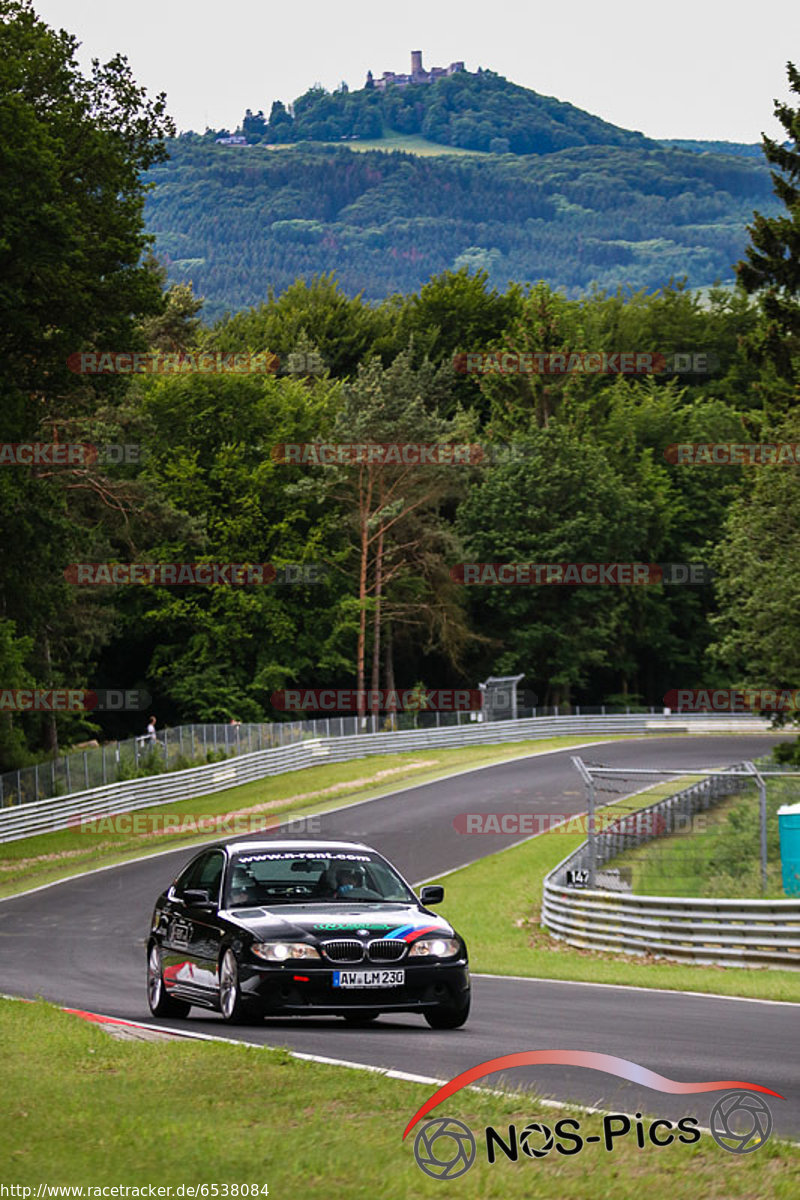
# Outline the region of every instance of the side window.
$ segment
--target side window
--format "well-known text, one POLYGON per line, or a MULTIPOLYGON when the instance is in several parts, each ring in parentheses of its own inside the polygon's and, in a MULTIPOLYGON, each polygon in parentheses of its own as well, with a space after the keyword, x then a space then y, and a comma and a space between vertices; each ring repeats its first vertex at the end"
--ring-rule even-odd
POLYGON ((173 885, 174 894, 179 897, 183 895, 186 890, 200 888, 207 890, 212 900, 218 901, 224 858, 223 854, 219 851, 209 851, 197 857, 181 874, 173 885))
POLYGON ((212 851, 204 858, 195 886, 207 890, 212 901, 218 902, 224 862, 224 855, 218 851, 212 851))
POLYGON ((195 859, 184 870, 175 881, 173 885, 173 891, 176 896, 182 896, 185 890, 189 889, 197 885, 195 881, 206 854, 195 859))

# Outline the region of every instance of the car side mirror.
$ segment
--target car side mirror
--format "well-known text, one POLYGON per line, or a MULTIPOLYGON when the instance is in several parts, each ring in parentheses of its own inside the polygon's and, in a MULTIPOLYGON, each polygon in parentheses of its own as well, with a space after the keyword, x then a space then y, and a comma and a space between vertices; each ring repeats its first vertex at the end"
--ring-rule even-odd
POLYGON ((421 888, 420 895, 420 900, 423 905, 427 906, 439 904, 444 900, 444 887, 440 885, 428 885, 421 888))
POLYGON ((187 905, 199 907, 206 907, 213 906, 211 901, 209 892, 205 889, 188 889, 183 892, 181 897, 187 905))

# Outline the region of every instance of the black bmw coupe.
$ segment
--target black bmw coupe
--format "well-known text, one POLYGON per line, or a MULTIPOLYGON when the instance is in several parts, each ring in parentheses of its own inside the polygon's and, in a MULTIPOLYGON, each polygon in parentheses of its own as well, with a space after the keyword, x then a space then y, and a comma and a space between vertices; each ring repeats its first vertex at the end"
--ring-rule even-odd
POLYGON ((337 1014, 354 1023, 368 1023, 384 1012, 419 1012, 433 1029, 456 1029, 467 1020, 471 1000, 466 944, 447 922, 428 909, 443 900, 442 886, 422 886, 419 898, 389 862, 369 846, 347 842, 261 840, 213 845, 198 853, 156 902, 147 944, 147 980, 150 1009, 156 1017, 185 1016, 193 1005, 218 1010, 226 1022, 236 1023, 268 1016, 337 1014))

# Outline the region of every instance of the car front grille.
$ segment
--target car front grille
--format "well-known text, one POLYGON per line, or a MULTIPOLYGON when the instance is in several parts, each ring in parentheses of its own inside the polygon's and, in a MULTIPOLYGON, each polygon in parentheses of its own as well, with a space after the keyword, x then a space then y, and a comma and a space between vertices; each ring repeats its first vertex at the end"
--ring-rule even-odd
POLYGON ((323 943, 322 948, 325 957, 334 962, 341 963, 351 963, 360 962, 364 956, 364 947, 362 943, 354 940, 335 940, 323 943))
POLYGON ((369 943, 368 950, 369 959, 374 962, 383 962, 396 961, 403 957, 408 947, 406 942, 398 939, 377 939, 369 943))

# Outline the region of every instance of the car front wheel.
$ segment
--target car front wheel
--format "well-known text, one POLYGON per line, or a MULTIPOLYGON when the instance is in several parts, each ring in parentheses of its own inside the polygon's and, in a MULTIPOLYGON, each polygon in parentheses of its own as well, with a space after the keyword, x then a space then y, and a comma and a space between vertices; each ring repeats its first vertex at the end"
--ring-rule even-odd
POLYGON ((458 1028, 464 1025, 469 1015, 470 1007, 470 1001, 468 996, 466 1001, 456 1005, 442 1005, 425 1012, 425 1019, 431 1028, 441 1030, 458 1028))
POLYGON ((246 1021, 250 1015, 249 1011, 242 996, 237 959, 232 949, 228 948, 224 951, 219 970, 219 1008, 223 1018, 228 1024, 240 1024, 246 1021))
POLYGON ((189 1012, 191 1006, 187 1003, 173 998, 169 996, 164 985, 160 951, 158 946, 154 941, 149 948, 148 957, 147 982, 149 1007, 153 1015, 159 1017, 185 1017, 189 1012))

